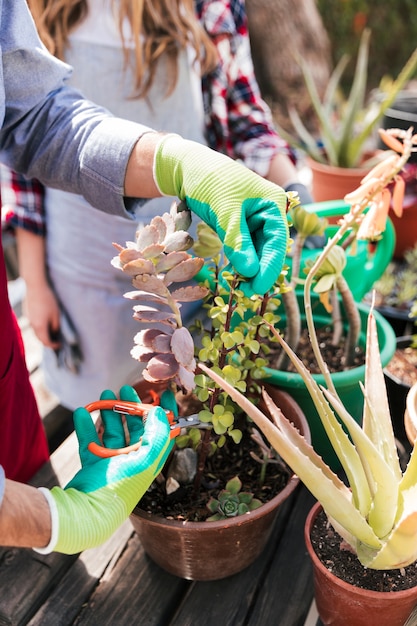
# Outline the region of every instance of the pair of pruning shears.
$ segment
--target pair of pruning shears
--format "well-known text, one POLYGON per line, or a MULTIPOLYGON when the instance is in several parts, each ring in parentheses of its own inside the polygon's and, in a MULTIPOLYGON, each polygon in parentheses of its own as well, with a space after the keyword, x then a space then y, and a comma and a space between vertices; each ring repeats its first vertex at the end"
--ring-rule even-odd
MULTIPOLYGON (((99 410, 111 410, 117 413, 131 415, 135 415, 145 419, 150 410, 159 405, 159 396, 153 394, 154 401, 152 404, 137 402, 125 401, 116 399, 100 400, 92 402, 85 407, 87 411, 91 412, 99 410)), ((181 429, 185 428, 196 427, 200 426, 200 422, 197 413, 186 417, 176 417, 172 411, 164 409, 170 425, 170 438, 174 439, 181 433, 181 429)), ((88 450, 97 456, 104 458, 116 456, 138 450, 141 445, 141 439, 137 443, 121 448, 108 448, 95 442, 88 443, 88 450)))

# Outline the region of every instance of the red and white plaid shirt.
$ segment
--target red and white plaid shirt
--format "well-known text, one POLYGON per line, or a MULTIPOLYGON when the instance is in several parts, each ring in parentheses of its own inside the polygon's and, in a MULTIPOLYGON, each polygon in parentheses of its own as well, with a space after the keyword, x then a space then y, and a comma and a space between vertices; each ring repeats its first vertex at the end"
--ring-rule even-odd
MULTIPOLYGON (((263 100, 255 77, 251 54, 244 0, 195 0, 195 7, 198 18, 215 43, 220 61, 215 70, 202 78, 206 141, 210 147, 244 163, 247 167, 263 176, 267 174, 272 158, 279 152, 286 154, 295 162, 294 155, 287 143, 275 131, 270 109, 263 100)), ((39 182, 27 180, 1 166, 1 193, 4 219, 9 226, 25 228, 40 235, 45 235, 45 225, 43 207, 44 191, 39 182)))

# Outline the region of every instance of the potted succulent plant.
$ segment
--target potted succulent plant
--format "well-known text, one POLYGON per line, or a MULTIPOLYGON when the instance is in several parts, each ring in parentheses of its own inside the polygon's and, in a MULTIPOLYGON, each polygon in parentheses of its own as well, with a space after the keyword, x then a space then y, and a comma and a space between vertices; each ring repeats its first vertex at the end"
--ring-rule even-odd
MULTIPOLYGON (((196 371, 196 352, 199 360, 207 362, 256 402, 260 395, 260 381, 266 361, 263 339, 270 333, 260 322, 266 313, 272 321, 282 283, 280 278, 273 290, 263 296, 245 296, 238 277, 223 268, 221 245, 216 235, 203 224, 199 224, 199 241, 194 246, 195 257, 186 252, 194 242, 187 231, 190 224, 190 214, 186 207, 173 205, 170 212, 155 218, 137 233, 136 241, 117 248, 119 253, 112 263, 132 277, 133 291, 124 295, 132 300, 134 316, 142 325, 134 340, 132 356, 145 366, 143 373, 145 387, 155 387, 159 392, 163 404, 184 415, 198 411, 201 428, 191 428, 176 437, 175 450, 152 489, 142 499, 131 518, 146 552, 162 567, 178 576, 198 580, 209 580, 225 577, 243 569, 253 561, 266 544, 279 506, 296 488, 299 480, 283 463, 240 409, 220 388, 213 389, 210 379, 203 373, 196 371), (184 304, 203 299, 204 325, 197 318, 194 323, 198 346, 182 318, 181 310, 184 304), (201 277, 198 283, 183 285, 198 273, 201 277), (211 270, 202 276, 202 268, 211 270)), ((308 425, 296 402, 283 391, 271 390, 289 418, 309 437, 308 425)))
POLYGON ((313 109, 317 117, 319 130, 318 137, 314 136, 308 131, 295 109, 289 111, 296 135, 292 135, 280 129, 281 134, 293 145, 308 155, 308 164, 312 171, 312 193, 316 202, 342 198, 350 191, 358 186, 360 181, 375 162, 376 143, 373 139, 384 114, 413 75, 417 67, 417 50, 414 51, 395 80, 382 79, 378 92, 369 100, 367 90, 367 74, 370 38, 371 34, 370 29, 365 29, 362 35, 358 52, 354 77, 349 94, 345 99, 340 88, 340 82, 349 59, 346 55, 342 57, 333 72, 322 100, 319 95, 306 60, 300 59, 301 66, 313 109))
MULTIPOLYGON (((247 398, 214 371, 201 364, 201 368, 237 402, 245 409, 279 454, 291 467, 318 500, 308 517, 305 528, 305 539, 313 564, 317 607, 322 623, 337 626, 364 626, 373 623, 383 626, 403 626, 417 604, 417 454, 414 438, 411 455, 405 470, 400 466, 386 394, 374 313, 371 308, 368 317, 366 348, 365 380, 362 386, 364 402, 362 426, 350 415, 328 376, 323 358, 318 356, 327 385, 318 385, 306 367, 266 317, 265 322, 283 348, 307 386, 346 477, 346 483, 339 478, 287 420, 264 392, 265 401, 274 419, 274 423, 259 409, 247 402, 247 398)), ((319 353, 311 308, 306 306, 311 342, 319 353)), ((360 202, 352 206, 351 219, 356 220, 364 212, 360 202)), ((374 211, 366 220, 369 226, 379 229, 374 211)), ((413 142, 410 132, 407 137, 408 150, 413 142)), ((309 301, 309 287, 305 290, 307 305, 309 301)))

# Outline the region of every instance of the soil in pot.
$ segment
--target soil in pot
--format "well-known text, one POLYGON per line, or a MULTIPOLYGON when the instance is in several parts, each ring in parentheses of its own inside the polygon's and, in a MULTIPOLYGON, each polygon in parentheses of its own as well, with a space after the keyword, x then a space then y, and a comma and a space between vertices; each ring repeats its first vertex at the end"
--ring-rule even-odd
POLYGON ((357 587, 374 591, 399 591, 417 586, 417 561, 405 568, 392 570, 376 570, 368 568, 364 568, 350 548, 328 522, 326 514, 321 509, 311 529, 311 542, 318 557, 332 572, 336 576, 342 580, 357 587))
POLYGON ((251 451, 260 456, 259 448, 250 437, 246 432, 242 440, 238 446, 230 441, 221 449, 217 451, 215 456, 209 459, 198 495, 194 491, 193 484, 183 485, 176 491, 170 495, 166 494, 164 484, 155 482, 152 489, 147 492, 140 501, 139 506, 142 510, 152 514, 174 520, 200 522, 205 521, 211 514, 205 505, 211 497, 216 498, 227 482, 233 476, 238 475, 242 483, 242 492, 250 492, 263 503, 267 502, 284 489, 293 473, 284 463, 268 463, 265 479, 262 485, 258 482, 262 466, 252 458, 251 451))

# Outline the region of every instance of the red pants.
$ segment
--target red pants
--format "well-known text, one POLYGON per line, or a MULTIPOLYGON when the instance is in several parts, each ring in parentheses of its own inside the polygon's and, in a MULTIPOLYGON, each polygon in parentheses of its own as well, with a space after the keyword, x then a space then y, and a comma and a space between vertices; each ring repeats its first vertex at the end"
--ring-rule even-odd
POLYGON ((49 457, 48 445, 26 366, 23 343, 19 327, 8 298, 6 273, 0 234, 0 463, 3 467, 7 478, 26 483, 49 457))

